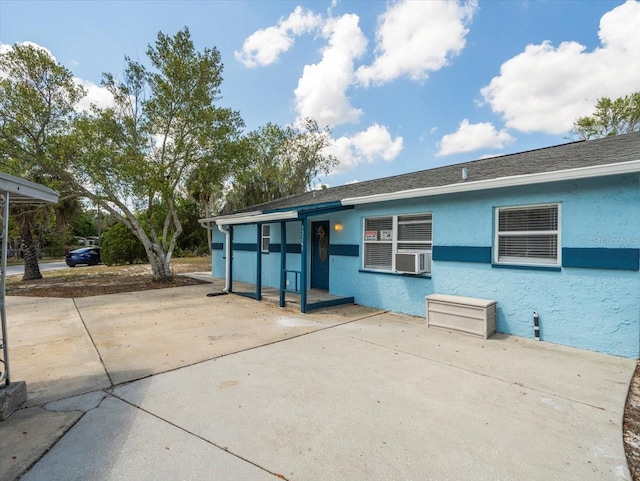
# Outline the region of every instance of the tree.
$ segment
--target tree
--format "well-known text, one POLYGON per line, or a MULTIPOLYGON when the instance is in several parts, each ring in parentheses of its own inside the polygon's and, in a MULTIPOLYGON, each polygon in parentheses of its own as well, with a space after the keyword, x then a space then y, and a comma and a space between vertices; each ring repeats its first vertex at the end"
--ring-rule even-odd
POLYGON ((178 247, 181 252, 180 255, 187 253, 190 255, 197 255, 209 252, 207 230, 202 227, 198 220, 206 216, 200 206, 194 198, 187 198, 179 200, 178 207, 179 217, 183 224, 183 233, 178 240, 178 247))
POLYGON ((214 48, 196 52, 187 27, 171 37, 159 32, 155 45, 149 46, 146 53, 152 69, 125 57, 124 80, 119 84, 113 75, 105 74, 103 84, 114 96, 114 107, 106 109, 97 109, 77 121, 75 134, 68 140, 76 149, 69 172, 74 174, 77 192, 99 204, 127 227, 141 242, 149 259, 155 280, 169 280, 172 276, 170 263, 178 238, 183 230, 177 208, 177 199, 186 196, 186 180, 202 169, 215 164, 221 176, 226 175, 231 165, 221 159, 227 144, 239 134, 242 123, 238 113, 215 105, 220 98, 222 66, 219 52, 214 48), (160 228, 156 227, 153 217, 159 206, 166 211, 160 228), (136 216, 136 212, 144 212, 145 224, 136 216))
POLYGON ((596 104, 594 113, 590 116, 580 117, 575 121, 571 134, 575 137, 582 140, 588 140, 634 132, 640 130, 640 92, 636 92, 629 95, 612 100, 607 97, 600 98, 596 104))
MULTIPOLYGON (((239 129, 233 132, 229 132, 230 141, 220 143, 216 156, 206 159, 196 170, 192 171, 186 182, 186 188, 189 195, 201 209, 205 218, 210 218, 213 212, 218 212, 224 203, 224 183, 228 178, 230 171, 234 171, 245 163, 246 153, 243 142, 239 135, 239 129)), ((210 252, 212 238, 210 229, 205 229, 207 249, 210 252)))
POLYGON ((314 180, 322 173, 326 175, 338 162, 335 157, 325 154, 324 149, 331 144, 331 134, 329 128, 320 128, 315 120, 306 119, 301 127, 289 126, 285 128, 270 123, 249 134, 243 139, 245 160, 244 168, 235 176, 233 186, 226 198, 225 211, 237 210, 247 206, 266 202, 290 195, 302 193, 312 188, 314 180))
POLYGON ((137 237, 122 223, 117 223, 111 227, 104 233, 101 251, 101 259, 106 265, 131 264, 142 262, 146 257, 146 253, 144 247, 137 237))
POLYGON ((71 233, 73 237, 82 237, 97 236, 97 231, 96 222, 93 215, 89 212, 85 210, 82 210, 75 216, 71 224, 72 229, 71 233))
MULTIPOLYGON (((75 113, 74 108, 84 94, 83 89, 74 82, 71 72, 56 62, 46 50, 27 44, 16 44, 0 56, 0 158, 2 170, 57 189, 64 187, 60 182, 57 161, 59 156, 60 140, 65 133, 75 113)), ((37 252, 33 239, 32 230, 38 219, 38 215, 49 215, 50 211, 43 214, 43 208, 21 207, 13 210, 19 219, 20 231, 24 252, 25 268, 23 280, 40 279, 37 252)))

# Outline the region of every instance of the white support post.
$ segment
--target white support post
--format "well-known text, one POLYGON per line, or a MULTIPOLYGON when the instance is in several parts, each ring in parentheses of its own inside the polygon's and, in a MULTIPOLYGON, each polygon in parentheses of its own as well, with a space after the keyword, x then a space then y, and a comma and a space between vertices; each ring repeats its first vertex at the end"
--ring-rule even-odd
POLYGON ((7 328, 5 303, 6 287, 6 271, 7 257, 8 235, 9 201, 9 192, 5 190, 2 194, 2 239, 1 262, 0 285, 0 313, 2 332, 2 337, 0 341, 2 348, 3 355, 2 360, 2 372, 0 372, 0 384, 4 381, 5 385, 9 387, 10 381, 10 375, 7 328))

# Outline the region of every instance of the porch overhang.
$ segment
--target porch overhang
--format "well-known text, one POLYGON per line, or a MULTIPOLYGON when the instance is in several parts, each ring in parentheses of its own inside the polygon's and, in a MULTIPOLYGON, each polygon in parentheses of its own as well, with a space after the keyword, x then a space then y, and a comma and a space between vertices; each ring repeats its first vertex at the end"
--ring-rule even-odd
POLYGON ((343 205, 343 203, 338 201, 329 203, 315 204, 290 208, 285 210, 255 211, 205 218, 198 221, 203 227, 209 228, 213 228, 213 224, 220 226, 225 226, 255 224, 273 223, 276 222, 301 220, 309 217, 331 213, 346 210, 353 209, 354 205, 343 205))
POLYGON ((339 202, 328 202, 296 207, 285 210, 257 211, 220 216, 199 220, 202 226, 211 229, 215 225, 226 237, 227 250, 226 261, 226 283, 225 292, 234 292, 239 295, 262 301, 262 269, 261 234, 260 229, 263 224, 280 223, 280 271, 279 304, 283 308, 286 304, 286 292, 292 293, 286 284, 286 273, 294 271, 287 270, 286 231, 286 224, 290 222, 301 222, 301 246, 300 253, 302 258, 300 271, 296 271, 300 279, 300 290, 294 293, 300 295, 301 312, 305 313, 309 310, 355 302, 354 297, 333 297, 314 302, 308 302, 307 295, 307 267, 309 256, 308 246, 309 242, 308 221, 310 217, 325 215, 330 213, 352 209, 354 206, 346 206, 339 202), (256 225, 256 273, 255 290, 248 292, 233 291, 233 238, 235 226, 249 226, 256 225))
POLYGON ((275 222, 285 220, 294 220, 298 219, 298 211, 294 210, 290 210, 284 212, 264 213, 260 211, 225 216, 221 216, 203 219, 199 219, 199 223, 205 227, 211 228, 214 224, 221 226, 264 223, 275 222))

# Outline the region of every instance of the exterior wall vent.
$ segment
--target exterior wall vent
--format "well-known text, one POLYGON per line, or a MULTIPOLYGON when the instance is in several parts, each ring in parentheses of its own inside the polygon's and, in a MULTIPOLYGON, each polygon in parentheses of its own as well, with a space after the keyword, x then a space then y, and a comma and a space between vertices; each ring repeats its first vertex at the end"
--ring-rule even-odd
POLYGON ((395 268, 396 272, 401 273, 416 274, 427 273, 431 271, 431 252, 400 252, 395 254, 395 268))

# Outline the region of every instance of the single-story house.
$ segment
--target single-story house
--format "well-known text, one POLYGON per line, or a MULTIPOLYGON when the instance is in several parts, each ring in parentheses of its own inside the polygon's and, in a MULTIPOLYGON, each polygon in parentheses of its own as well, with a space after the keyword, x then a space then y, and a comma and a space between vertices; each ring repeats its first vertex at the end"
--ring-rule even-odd
POLYGON ((427 295, 442 294, 497 301, 497 332, 534 338, 534 313, 542 340, 637 359, 640 347, 640 132, 601 139, 576 142, 514 154, 488 158, 290 196, 227 215, 201 220, 212 227, 212 275, 225 278, 228 291, 238 281, 256 285, 252 296, 260 300, 262 286, 279 289, 281 306, 285 305, 287 291, 300 293, 301 311, 346 302, 417 316, 425 316, 427 295), (331 293, 331 300, 310 304, 307 295, 312 289, 331 293))

